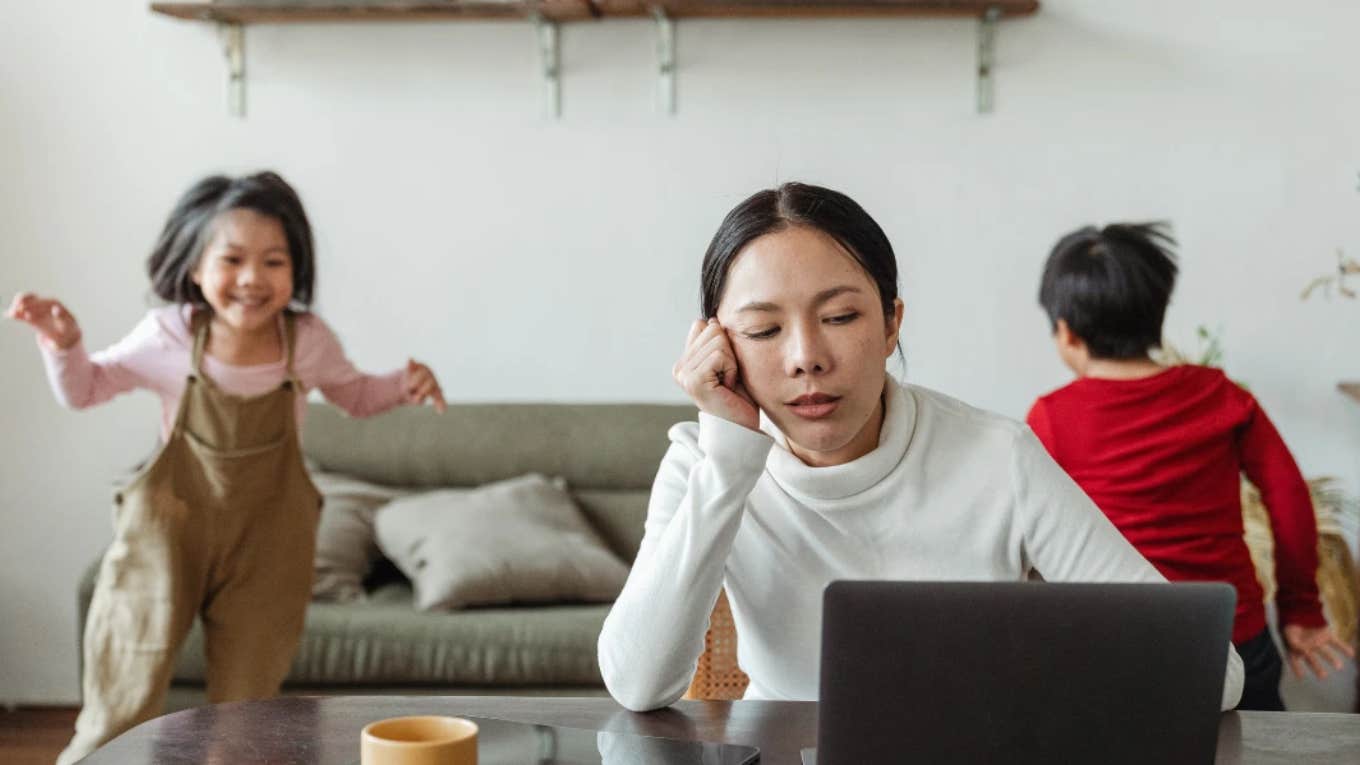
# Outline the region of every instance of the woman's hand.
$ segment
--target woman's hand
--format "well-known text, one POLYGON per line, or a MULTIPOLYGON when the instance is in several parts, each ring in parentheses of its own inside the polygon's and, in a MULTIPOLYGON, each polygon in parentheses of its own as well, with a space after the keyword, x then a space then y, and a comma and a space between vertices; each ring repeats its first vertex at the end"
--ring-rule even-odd
POLYGON ((690 329, 682 355, 673 368, 673 378, 702 411, 754 430, 759 429, 759 414, 756 405, 742 383, 738 363, 725 329, 714 319, 696 320, 690 329))
POLYGON ((1307 627, 1295 624, 1286 624, 1282 630, 1289 666, 1295 677, 1302 678, 1304 674, 1302 667, 1305 661, 1314 674, 1320 679, 1325 678, 1330 671, 1326 665, 1330 665, 1335 671, 1343 668, 1342 654, 1354 659, 1356 653, 1351 646, 1339 640, 1328 626, 1316 627, 1307 627))
POLYGON ((40 297, 31 293, 20 293, 13 300, 6 312, 6 317, 27 323, 35 329, 43 343, 52 350, 64 350, 73 346, 81 339, 82 333, 73 315, 58 300, 40 297))
POLYGON ((436 411, 442 414, 446 411, 447 406, 439 384, 432 371, 426 366, 412 359, 408 361, 403 380, 403 389, 405 393, 405 401, 409 404, 422 404, 427 401, 432 401, 436 411))

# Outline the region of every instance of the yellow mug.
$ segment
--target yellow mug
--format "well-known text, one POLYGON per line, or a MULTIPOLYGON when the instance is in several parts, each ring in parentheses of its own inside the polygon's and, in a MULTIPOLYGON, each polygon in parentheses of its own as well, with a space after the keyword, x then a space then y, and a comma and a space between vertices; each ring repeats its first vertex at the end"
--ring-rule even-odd
POLYGON ((381 720, 365 726, 361 734, 361 765, 477 765, 477 741, 478 725, 464 718, 441 716, 412 716, 381 720))

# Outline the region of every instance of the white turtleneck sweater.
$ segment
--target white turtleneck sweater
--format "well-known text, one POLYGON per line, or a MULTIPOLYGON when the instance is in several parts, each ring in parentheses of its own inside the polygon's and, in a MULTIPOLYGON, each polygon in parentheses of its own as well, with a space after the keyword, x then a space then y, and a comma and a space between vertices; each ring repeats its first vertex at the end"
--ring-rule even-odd
MULTIPOLYGON (((738 661, 751 680, 745 698, 815 701, 818 694, 822 593, 836 579, 1020 581, 1034 568, 1048 581, 1113 582, 1165 582, 1050 457, 1026 426, 923 388, 888 381, 884 391, 885 412, 877 449, 851 462, 831 467, 809 468, 787 449, 785 437, 762 415, 761 433, 701 412, 698 423, 681 423, 670 429, 671 444, 654 481, 643 540, 626 585, 606 620, 598 644, 599 661, 607 689, 620 704, 635 711, 664 707, 681 698, 692 678, 719 588, 726 588, 738 636, 738 661)), ((1234 707, 1241 695, 1244 668, 1229 644, 1222 709, 1234 707)))

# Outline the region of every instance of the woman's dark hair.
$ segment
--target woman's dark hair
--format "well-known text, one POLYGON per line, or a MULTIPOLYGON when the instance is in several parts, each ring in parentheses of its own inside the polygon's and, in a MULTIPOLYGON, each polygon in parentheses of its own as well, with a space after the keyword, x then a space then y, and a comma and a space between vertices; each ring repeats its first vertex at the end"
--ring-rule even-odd
POLYGON ((288 245, 293 277, 292 305, 305 309, 312 303, 315 275, 312 231, 300 199, 295 191, 282 177, 270 170, 235 178, 218 175, 201 179, 179 199, 169 217, 147 261, 147 267, 154 294, 166 301, 204 306, 207 302, 192 276, 213 233, 213 222, 220 213, 235 209, 247 209, 277 219, 282 225, 288 245))
POLYGON ((1056 332, 1058 320, 1064 320, 1072 332, 1086 344, 1093 358, 1118 359, 1145 358, 1151 348, 1160 347, 1164 317, 1178 272, 1174 239, 1166 222, 1111 224, 1100 230, 1090 225, 1064 236, 1054 247, 1044 269, 1038 298, 1056 332))
POLYGON ((777 188, 757 192, 731 210, 721 223, 706 252, 701 271, 701 308, 704 318, 714 318, 723 294, 730 266, 739 253, 755 238, 795 226, 804 226, 818 230, 830 236, 849 252, 876 284, 883 308, 885 320, 891 320, 895 313, 894 303, 898 296, 898 275, 896 259, 890 242, 880 227, 862 207, 845 194, 815 185, 791 182, 777 188))

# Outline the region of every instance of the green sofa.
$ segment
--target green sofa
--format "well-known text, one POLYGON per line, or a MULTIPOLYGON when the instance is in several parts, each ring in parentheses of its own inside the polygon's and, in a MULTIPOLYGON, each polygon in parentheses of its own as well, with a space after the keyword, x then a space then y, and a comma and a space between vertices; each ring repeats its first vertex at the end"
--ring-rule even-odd
MULTIPOLYGON (((508 404, 452 405, 444 416, 427 409, 407 408, 369 419, 349 419, 330 407, 312 403, 303 435, 304 452, 321 469, 391 486, 423 488, 476 486, 532 472, 565 478, 583 512, 613 551, 630 563, 640 542, 651 480, 669 443, 665 433, 671 425, 697 416, 690 406, 631 404, 508 404)), ((332 694, 399 693, 554 695, 602 695, 604 691, 596 659, 596 640, 609 606, 572 604, 476 608, 451 612, 421 612, 413 609, 410 583, 384 560, 367 583, 368 599, 355 603, 311 603, 301 644, 284 687, 284 693, 332 694)), ((204 658, 201 631, 196 624, 179 658, 167 704, 170 710, 203 703, 204 658)), ((80 636, 98 569, 96 560, 79 587, 80 636)))

